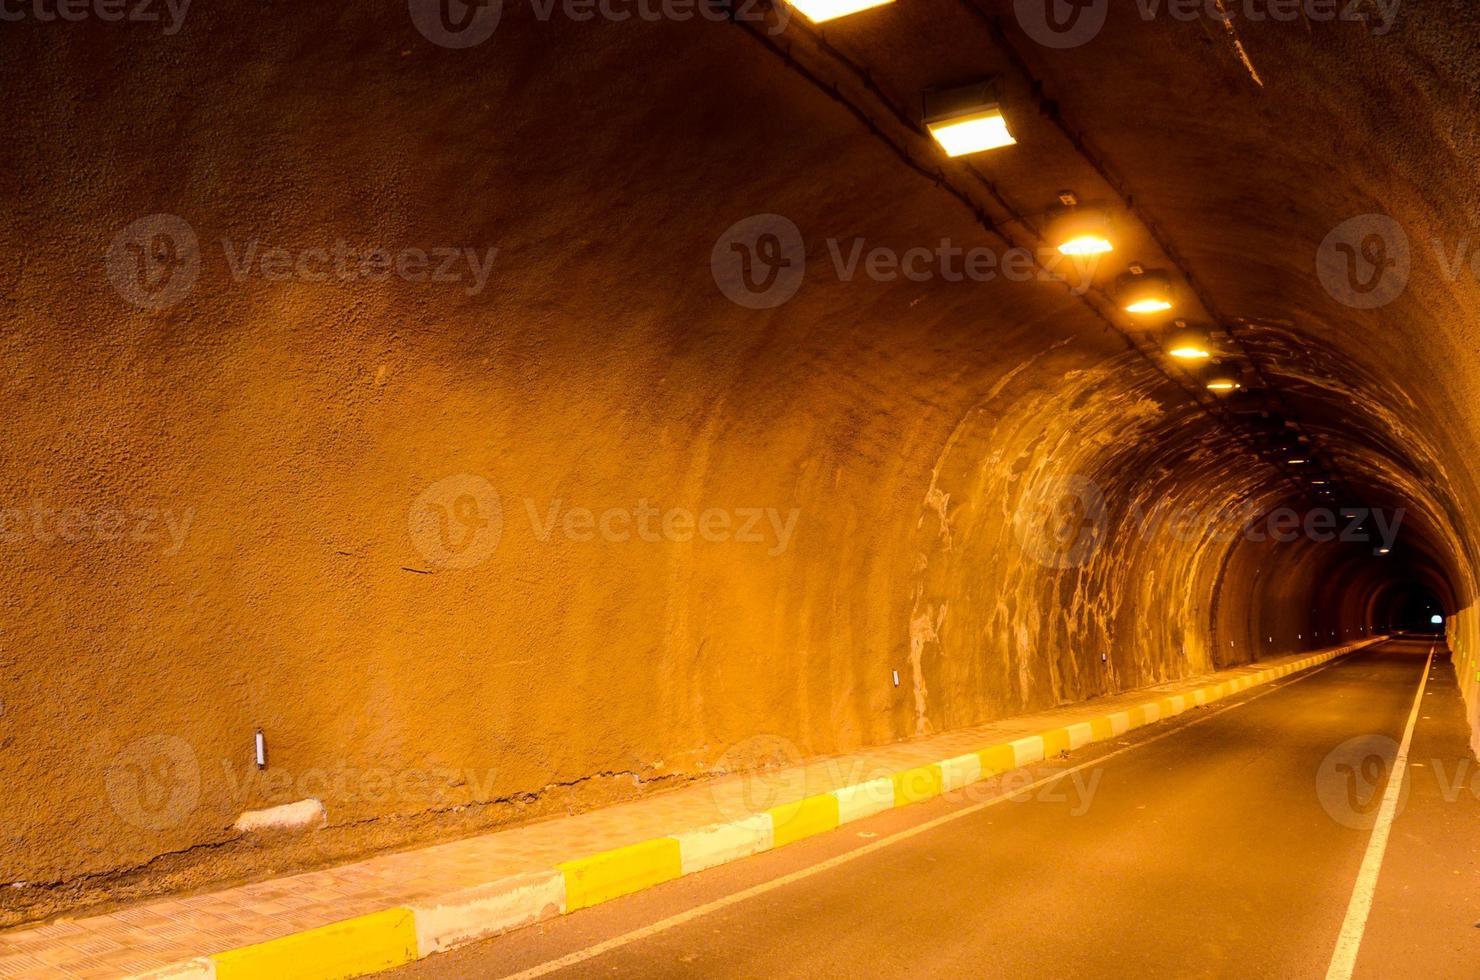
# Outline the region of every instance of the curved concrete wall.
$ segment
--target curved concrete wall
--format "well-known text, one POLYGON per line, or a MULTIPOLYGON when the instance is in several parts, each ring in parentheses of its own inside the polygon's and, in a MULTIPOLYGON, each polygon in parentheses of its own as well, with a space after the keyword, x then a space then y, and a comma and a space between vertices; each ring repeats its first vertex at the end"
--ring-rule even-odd
MULTIPOLYGON (((1370 593, 1395 573, 1342 546, 1244 541, 1234 515, 1304 505, 1217 409, 1207 410, 1061 283, 844 278, 833 249, 932 247, 941 239, 1002 249, 959 201, 907 168, 839 102, 733 24, 546 24, 510 9, 491 47, 458 52, 427 44, 399 11, 200 11, 172 37, 88 22, 66 33, 23 24, 5 40, 5 126, 12 133, 2 385, 10 413, 3 492, 0 772, 6 881, 47 885, 52 908, 89 878, 154 870, 200 881, 189 855, 231 841, 241 811, 313 795, 325 803, 330 827, 280 860, 314 861, 599 803, 712 771, 912 737, 1315 646, 1370 626, 1370 593), (757 310, 726 299, 710 261, 735 222, 784 214, 805 242, 805 281, 783 306, 757 310), (200 245, 194 285, 155 309, 130 292, 129 222, 164 213, 183 221, 200 245), (379 251, 393 271, 373 276, 335 256, 379 251), (255 730, 265 732, 271 766, 252 767, 255 730)), ((1372 503, 1410 508, 1414 543, 1462 611, 1473 598, 1476 404, 1452 394, 1475 374, 1455 308, 1473 308, 1473 283, 1412 289, 1400 311, 1432 338, 1416 347, 1375 316, 1334 309, 1311 282, 1309 236, 1367 203, 1360 179, 1228 231, 1239 201, 1322 184, 1327 164, 1298 131, 1282 163, 1261 175, 1225 159, 1251 118, 1301 118, 1303 93, 1361 73, 1282 36, 1270 57, 1294 92, 1214 115, 1204 88, 1158 91, 1132 125, 1110 101, 1150 85, 1122 59, 1136 25, 1119 23, 1095 50, 1034 66, 1083 117, 1198 267, 1240 314, 1281 309, 1315 337, 1273 371, 1313 407, 1313 426, 1372 503)), ((1092 181, 1055 143, 1052 163, 1022 151, 985 177, 1028 203, 1092 181)), ((939 73, 970 67, 1003 41, 954 8, 931 29, 939 73)), ((928 66, 862 29, 839 27, 837 42, 881 62, 880 83, 904 98, 928 66)), ((1454 202, 1403 193, 1406 219, 1443 228, 1454 202)), ((1165 78, 1198 79, 1177 46, 1151 41, 1165 78)), ((1326 125, 1361 145, 1373 124, 1330 106, 1326 125)), ((251 874, 261 858, 214 851, 227 873, 251 874)), ((1270 328, 1255 339, 1277 354, 1295 334, 1270 328)), ((807 70, 844 70, 797 42, 807 70)), ((1473 139, 1472 119, 1433 121, 1473 139)), ((1385 142, 1381 151, 1408 168, 1410 150, 1385 142)), ((1437 68, 1428 94, 1460 83, 1437 68)), ((924 29, 897 10, 883 25, 924 29)))

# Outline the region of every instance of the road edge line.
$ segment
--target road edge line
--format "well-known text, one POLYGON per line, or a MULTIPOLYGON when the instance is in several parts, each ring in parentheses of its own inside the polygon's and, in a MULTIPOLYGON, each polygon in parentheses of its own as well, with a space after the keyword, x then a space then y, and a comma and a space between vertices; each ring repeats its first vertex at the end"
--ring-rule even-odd
POLYGON ((1327 980, 1349 980, 1353 975, 1371 908, 1402 788, 1408 778, 1407 760, 1434 658, 1435 647, 1431 647, 1397 753, 1394 758, 1376 820, 1369 839, 1326 976, 1327 980))

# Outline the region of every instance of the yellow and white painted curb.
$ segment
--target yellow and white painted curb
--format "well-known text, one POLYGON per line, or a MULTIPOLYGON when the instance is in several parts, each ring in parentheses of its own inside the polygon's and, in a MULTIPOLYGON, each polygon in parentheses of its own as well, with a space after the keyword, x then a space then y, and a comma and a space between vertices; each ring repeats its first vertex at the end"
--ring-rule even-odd
POLYGON ((978 781, 1099 742, 1327 662, 1386 639, 1379 637, 1350 644, 1274 667, 1014 740, 785 804, 733 821, 643 841, 561 863, 546 871, 516 875, 425 902, 389 909, 139 975, 138 980, 334 980, 373 973, 629 894, 693 873, 801 840, 889 809, 926 800, 978 781))

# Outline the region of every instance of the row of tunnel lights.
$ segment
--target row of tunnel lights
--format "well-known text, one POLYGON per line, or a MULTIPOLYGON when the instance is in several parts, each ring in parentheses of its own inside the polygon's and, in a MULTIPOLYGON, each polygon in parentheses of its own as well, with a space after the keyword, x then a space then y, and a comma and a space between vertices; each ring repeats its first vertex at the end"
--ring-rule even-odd
MULTIPOLYGON (((925 127, 949 158, 965 156, 1017 144, 1000 105, 991 97, 988 83, 926 95, 925 127)), ((1115 250, 1110 213, 1098 208, 1082 207, 1074 194, 1067 192, 1060 194, 1061 208, 1055 212, 1044 237, 1064 256, 1077 259, 1095 258, 1115 250)), ((1129 315, 1148 319, 1170 315, 1175 309, 1174 285, 1164 272, 1146 270, 1134 263, 1118 281, 1115 291, 1116 303, 1129 315)), ((1243 388, 1236 375, 1217 367, 1210 335, 1176 320, 1177 330, 1163 347, 1172 358, 1189 363, 1212 362, 1213 368, 1202 380, 1205 388, 1216 395, 1227 395, 1243 388)), ((811 23, 818 24, 893 2, 889 0, 789 0, 811 23)), ((1313 461, 1296 447, 1279 447, 1285 451, 1287 466, 1309 466, 1313 461)), ((1329 480, 1313 477, 1310 482, 1324 496, 1330 497, 1329 480)))
MULTIPOLYGON (((1065 256, 1094 256, 1113 252, 1114 244, 1109 232, 1109 216, 1101 211, 1086 211, 1070 206, 1050 226, 1047 238, 1065 256)), ((1152 316, 1169 313, 1174 309, 1171 281, 1163 274, 1143 272, 1138 266, 1133 266, 1131 272, 1122 279, 1116 298, 1126 312, 1139 316, 1152 316)), ((1211 360, 1214 352, 1208 333, 1186 327, 1182 321, 1177 321, 1180 329, 1169 338, 1164 349, 1172 357, 1182 361, 1199 362, 1211 360)), ((1225 394, 1243 387, 1231 374, 1214 371, 1205 381, 1206 388, 1218 394, 1225 394)), ((1287 466, 1306 467, 1312 465, 1313 459, 1298 447, 1280 445, 1287 466)), ((1329 480, 1321 476, 1313 476, 1309 482, 1324 497, 1330 497, 1329 480)), ((1389 554, 1391 549, 1384 547, 1377 550, 1380 555, 1389 554)), ((1343 517, 1355 517, 1355 513, 1343 512, 1343 517)), ((1070 195, 1063 195, 1068 206, 1070 195)))
MULTIPOLYGON (((948 156, 954 158, 1017 144, 1000 105, 991 96, 991 83, 980 83, 926 94, 925 127, 948 156)), ((1066 258, 1089 259, 1110 253, 1115 249, 1111 216, 1102 209, 1081 207, 1072 192, 1061 193, 1062 206, 1051 221, 1046 237, 1066 258)), ((1146 270, 1134 263, 1116 287, 1117 303, 1130 315, 1149 318, 1172 312, 1175 306, 1172 282, 1164 272, 1146 270)), ((889 0, 789 0, 814 25, 893 2, 889 0)), ((1210 360, 1213 351, 1207 334, 1187 328, 1179 322, 1182 327, 1166 347, 1172 357, 1186 361, 1210 360)), ((1221 394, 1238 390, 1242 386, 1234 376, 1217 372, 1204 380, 1208 390, 1221 394)))

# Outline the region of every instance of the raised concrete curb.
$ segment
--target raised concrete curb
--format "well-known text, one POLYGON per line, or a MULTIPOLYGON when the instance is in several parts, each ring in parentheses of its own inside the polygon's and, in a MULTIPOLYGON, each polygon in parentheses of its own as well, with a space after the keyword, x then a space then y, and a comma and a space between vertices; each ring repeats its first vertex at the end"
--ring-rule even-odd
POLYGON ((673 879, 791 843, 892 808, 926 800, 970 784, 1164 720, 1386 640, 1378 636, 1232 679, 1159 698, 1124 710, 1089 716, 1084 720, 795 801, 735 820, 642 841, 560 863, 547 871, 515 875, 419 903, 397 907, 137 975, 138 980, 258 980, 333 980, 373 973, 642 890, 673 879))

